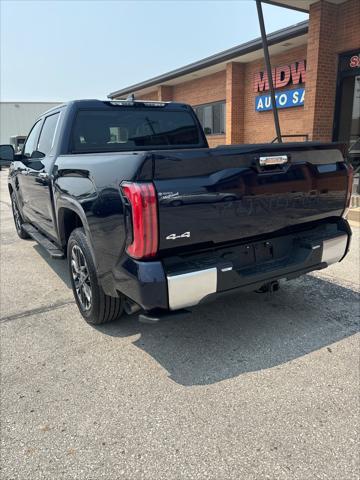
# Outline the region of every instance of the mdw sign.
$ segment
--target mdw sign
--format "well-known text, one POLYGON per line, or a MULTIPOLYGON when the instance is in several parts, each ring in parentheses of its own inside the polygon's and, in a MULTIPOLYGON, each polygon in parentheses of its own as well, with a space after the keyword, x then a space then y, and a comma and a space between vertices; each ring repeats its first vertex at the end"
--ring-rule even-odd
MULTIPOLYGON (((294 89, 275 93, 276 102, 277 108, 287 108, 300 106, 304 106, 305 92, 305 88, 297 88, 299 89, 294 89)), ((260 95, 255 98, 255 109, 260 112, 265 111, 272 110, 272 104, 270 95, 260 95)))

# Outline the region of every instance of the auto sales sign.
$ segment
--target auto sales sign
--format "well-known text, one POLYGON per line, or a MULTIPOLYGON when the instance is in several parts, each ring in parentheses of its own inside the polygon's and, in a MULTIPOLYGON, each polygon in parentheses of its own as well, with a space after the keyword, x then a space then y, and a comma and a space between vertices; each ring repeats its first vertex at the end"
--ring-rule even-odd
MULTIPOLYGON (((304 106, 305 91, 304 87, 303 88, 295 89, 283 91, 275 93, 276 104, 278 108, 286 108, 300 106, 304 106)), ((272 104, 270 95, 257 96, 255 105, 256 111, 266 111, 272 109, 272 104)))
MULTIPOLYGON (((304 84, 306 80, 306 64, 305 59, 291 64, 277 67, 272 69, 272 74, 274 86, 276 88, 282 88, 287 86, 290 84, 295 85, 304 84)), ((255 109, 260 112, 270 110, 272 109, 271 97, 269 92, 269 85, 267 72, 257 72, 254 76, 254 92, 267 92, 266 94, 260 95, 255 98, 255 109)), ((305 87, 288 90, 277 91, 275 94, 277 108, 287 108, 300 106, 304 105, 305 93, 305 87)))

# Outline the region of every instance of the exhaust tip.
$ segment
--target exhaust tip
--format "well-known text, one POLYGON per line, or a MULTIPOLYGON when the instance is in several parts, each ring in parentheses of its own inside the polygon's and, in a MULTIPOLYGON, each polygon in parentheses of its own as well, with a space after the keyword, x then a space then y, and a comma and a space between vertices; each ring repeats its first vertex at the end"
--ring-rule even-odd
POLYGON ((124 302, 124 310, 126 314, 131 315, 141 310, 141 307, 136 303, 131 300, 132 299, 126 298, 124 302))

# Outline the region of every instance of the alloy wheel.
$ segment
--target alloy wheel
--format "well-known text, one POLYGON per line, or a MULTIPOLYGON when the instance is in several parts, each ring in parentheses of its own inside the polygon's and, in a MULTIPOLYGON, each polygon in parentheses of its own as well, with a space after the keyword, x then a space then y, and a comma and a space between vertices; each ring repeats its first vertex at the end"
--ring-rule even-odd
POLYGON ((92 291, 89 271, 87 263, 84 255, 81 249, 78 245, 73 245, 71 252, 71 272, 75 288, 77 298, 80 305, 83 310, 86 311, 90 309, 92 305, 92 291))

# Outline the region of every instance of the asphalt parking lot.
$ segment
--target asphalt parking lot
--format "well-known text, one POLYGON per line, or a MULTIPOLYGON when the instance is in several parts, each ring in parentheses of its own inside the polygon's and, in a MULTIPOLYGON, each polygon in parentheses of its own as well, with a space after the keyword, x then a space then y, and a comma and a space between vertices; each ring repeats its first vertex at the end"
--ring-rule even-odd
POLYGON ((53 261, 32 241, 22 241, 16 236, 6 184, 6 171, 1 171, 1 455, 2 479, 166 480, 179 479, 309 480, 318 479, 354 480, 359 478, 359 313, 359 228, 354 228, 352 249, 345 261, 320 272, 286 283, 275 295, 243 294, 196 308, 190 317, 153 326, 138 323, 135 317, 97 328, 87 325, 78 312, 70 289, 65 261, 53 261))

